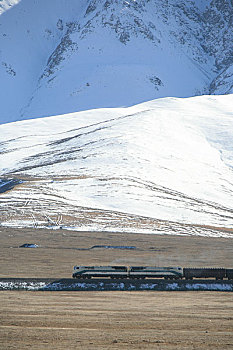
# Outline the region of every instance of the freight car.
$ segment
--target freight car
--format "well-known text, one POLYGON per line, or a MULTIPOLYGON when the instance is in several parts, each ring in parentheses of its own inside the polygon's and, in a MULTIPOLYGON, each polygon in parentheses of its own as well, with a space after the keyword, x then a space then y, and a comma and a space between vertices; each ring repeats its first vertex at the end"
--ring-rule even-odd
POLYGON ((72 277, 81 279, 88 278, 97 277, 101 278, 105 277, 114 279, 115 278, 121 278, 125 279, 127 278, 138 279, 153 278, 176 279, 180 279, 184 278, 187 280, 199 279, 214 278, 217 280, 223 280, 225 277, 229 280, 233 280, 233 269, 217 268, 193 268, 171 267, 140 266, 75 266, 72 277))
POLYGON ((223 278, 227 277, 226 274, 226 269, 222 268, 184 268, 183 271, 183 275, 186 280, 191 280, 194 278, 202 279, 205 278, 214 278, 217 280, 223 280, 223 278))
POLYGON ((229 280, 233 280, 233 269, 226 269, 226 276, 228 279, 229 280))

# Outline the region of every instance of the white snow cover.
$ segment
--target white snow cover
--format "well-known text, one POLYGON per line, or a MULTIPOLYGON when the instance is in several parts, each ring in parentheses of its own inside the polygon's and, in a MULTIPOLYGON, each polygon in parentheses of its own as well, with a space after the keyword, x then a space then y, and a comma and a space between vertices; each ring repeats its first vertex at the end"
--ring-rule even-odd
POLYGON ((0 8, 0 124, 19 120, 43 117, 97 108, 130 106, 157 98, 170 96, 183 97, 206 94, 224 94, 233 92, 232 59, 232 4, 230 0, 185 0, 168 1, 164 0, 107 0, 1 0, 0 8))
MULTIPOLYGON (((0 156, 0 173, 6 177, 24 175, 43 178, 30 187, 30 191, 22 186, 0 196, 2 209, 13 200, 26 210, 30 207, 29 201, 48 202, 47 211, 54 200, 59 201, 56 210, 64 215, 69 207, 82 207, 114 211, 182 223, 232 227, 233 211, 232 193, 233 189, 233 94, 224 96, 203 96, 184 99, 172 98, 159 99, 127 108, 99 109, 46 118, 30 120, 1 125, 0 130, 1 151, 0 156)), ((93 218, 93 225, 99 227, 99 223, 93 218)))
POLYGON ((19 3, 22 0, 1 0, 0 3, 0 15, 4 12, 8 10, 13 6, 19 3))
POLYGON ((0 281, 0 290, 15 290, 19 289, 34 291, 42 289, 46 287, 46 283, 44 282, 22 282, 4 281, 0 281))

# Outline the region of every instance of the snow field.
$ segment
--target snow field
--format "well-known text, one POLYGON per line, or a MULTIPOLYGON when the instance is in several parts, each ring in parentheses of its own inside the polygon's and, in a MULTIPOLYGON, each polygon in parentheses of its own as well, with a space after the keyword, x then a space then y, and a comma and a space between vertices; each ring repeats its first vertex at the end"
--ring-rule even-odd
MULTIPOLYGON (((7 124, 0 126, 1 144, 2 151, 0 155, 1 175, 7 176, 11 174, 32 177, 43 177, 43 181, 39 181, 30 188, 30 198, 34 200, 51 200, 58 199, 65 207, 73 206, 114 211, 182 223, 231 227, 233 216, 232 194, 233 186, 233 152, 232 148, 233 130, 232 95, 225 96, 204 96, 184 99, 170 98, 160 99, 127 108, 99 109, 7 124)), ((23 189, 17 189, 4 195, 6 200, 10 201, 11 196, 28 198, 28 192, 23 189)))

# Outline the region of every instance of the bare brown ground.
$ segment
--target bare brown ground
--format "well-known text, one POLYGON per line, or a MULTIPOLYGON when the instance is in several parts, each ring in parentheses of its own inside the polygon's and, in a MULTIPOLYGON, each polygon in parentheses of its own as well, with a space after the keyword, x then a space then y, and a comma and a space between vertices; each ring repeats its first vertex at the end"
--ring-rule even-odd
MULTIPOLYGON (((76 292, 33 292, 1 291, 0 296, 0 350, 15 349, 19 350, 30 349, 176 349, 233 349, 233 312, 232 293, 218 292, 76 292)), ((59 230, 8 229, 0 227, 0 277, 49 277, 54 278, 71 277, 73 264, 100 264, 148 265, 215 266, 232 267, 233 245, 232 239, 177 236, 162 236, 135 234, 78 232, 59 230), (77 250, 73 248, 89 248, 95 245, 117 245, 136 246, 139 250, 120 250, 97 248, 89 250, 77 250), (34 249, 24 249, 17 247, 24 243, 36 243, 42 248, 34 249)))
POLYGON ((118 265, 144 265, 198 267, 233 267, 233 240, 224 238, 209 238, 190 236, 176 236, 114 233, 80 232, 60 230, 55 231, 43 229, 38 230, 32 229, 13 229, 0 227, 0 277, 31 277, 66 278, 71 277, 73 265, 99 265, 103 264, 118 265), (134 246, 139 250, 125 250, 96 248, 89 250, 74 250, 77 248, 89 248, 95 245, 106 245, 115 246, 119 245, 134 246), (24 248, 17 248, 24 243, 35 243, 42 247, 36 249, 24 248))
POLYGON ((91 349, 220 349, 233 349, 233 309, 231 293, 207 292, 17 292, 1 292, 0 348, 3 350, 8 349, 91 349))

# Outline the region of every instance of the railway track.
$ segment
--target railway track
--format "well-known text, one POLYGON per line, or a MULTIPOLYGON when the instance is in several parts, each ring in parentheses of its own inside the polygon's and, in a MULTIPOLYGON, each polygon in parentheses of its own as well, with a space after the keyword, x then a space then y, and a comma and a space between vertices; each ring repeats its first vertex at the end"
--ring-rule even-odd
POLYGON ((233 292, 233 281, 224 280, 218 281, 214 279, 197 279, 189 281, 181 280, 168 281, 163 279, 146 279, 142 280, 128 279, 120 279, 98 278, 87 279, 79 280, 70 278, 66 279, 38 278, 0 278, 0 291, 7 290, 17 290, 40 291, 115 291, 119 290, 126 291, 141 291, 143 290, 160 291, 224 291, 233 292))

